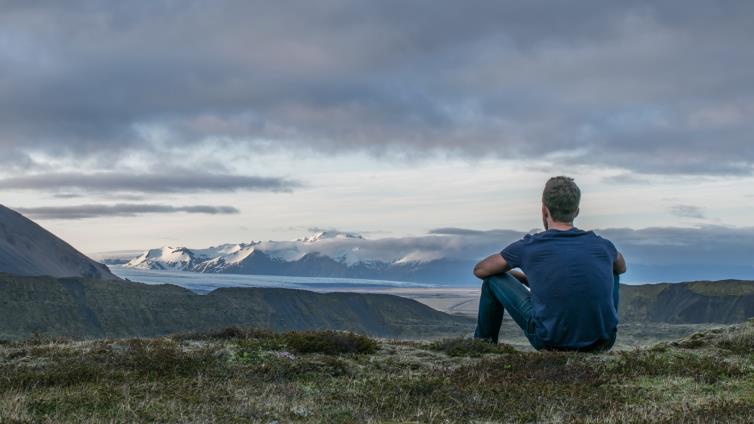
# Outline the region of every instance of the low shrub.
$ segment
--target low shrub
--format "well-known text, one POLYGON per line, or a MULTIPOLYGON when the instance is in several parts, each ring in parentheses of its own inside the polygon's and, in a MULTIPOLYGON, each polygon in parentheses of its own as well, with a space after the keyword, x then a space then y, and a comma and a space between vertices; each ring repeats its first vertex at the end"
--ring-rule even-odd
POLYGON ((319 353, 331 355, 342 354, 368 354, 375 353, 379 346, 376 341, 366 336, 348 332, 324 331, 305 331, 301 332, 290 332, 282 335, 285 343, 291 351, 298 353, 319 353))
POLYGON ((275 332, 265 329, 241 327, 236 327, 234 326, 215 331, 192 333, 182 334, 174 336, 173 338, 179 340, 195 340, 199 339, 206 340, 221 340, 244 339, 264 339, 273 338, 277 336, 275 332))
POLYGON ((754 327, 749 327, 742 331, 727 335, 721 337, 717 344, 720 347, 739 354, 754 353, 754 327))
POLYGON ((126 369, 148 378, 162 378, 170 376, 191 376, 201 372, 205 372, 209 368, 218 364, 212 350, 202 349, 191 351, 184 350, 179 344, 167 339, 146 340, 142 339, 128 340, 126 350, 110 359, 111 363, 122 369, 126 369))
POLYGON ((451 338, 434 342, 428 346, 430 350, 443 352, 449 356, 458 357, 462 356, 471 357, 477 357, 486 354, 495 354, 512 353, 516 351, 512 346, 505 344, 496 344, 486 341, 478 339, 456 338, 451 338))
POLYGON ((724 360, 718 357, 679 352, 635 351, 618 352, 619 360, 610 367, 615 374, 624 377, 655 376, 669 376, 690 377, 698 382, 712 384, 723 378, 745 375, 748 371, 736 363, 724 360))

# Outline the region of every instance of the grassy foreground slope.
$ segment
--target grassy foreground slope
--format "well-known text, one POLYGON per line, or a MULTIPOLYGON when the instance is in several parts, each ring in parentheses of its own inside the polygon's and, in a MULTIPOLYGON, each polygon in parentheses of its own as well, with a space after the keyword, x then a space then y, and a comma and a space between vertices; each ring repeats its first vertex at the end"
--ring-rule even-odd
POLYGON ((277 330, 333 329, 357 331, 383 337, 418 337, 442 334, 463 334, 470 332, 471 320, 442 313, 413 300, 391 295, 355 293, 318 293, 302 290, 267 288, 221 288, 203 296, 174 285, 149 285, 125 281, 111 282, 79 278, 23 277, 0 274, 0 340, 28 338, 35 334, 46 336, 64 336, 78 339, 89 338, 149 337, 179 332, 215 330, 231 326, 252 326, 277 330))
POLYGON ((461 339, 435 343, 380 340, 340 333, 295 333, 281 334, 235 330, 212 334, 154 339, 108 340, 79 342, 31 340, 0 345, 0 422, 312 422, 335 423, 368 422, 669 422, 749 423, 754 421, 754 321, 701 334, 646 349, 600 354, 518 352, 504 345, 494 346, 461 339))

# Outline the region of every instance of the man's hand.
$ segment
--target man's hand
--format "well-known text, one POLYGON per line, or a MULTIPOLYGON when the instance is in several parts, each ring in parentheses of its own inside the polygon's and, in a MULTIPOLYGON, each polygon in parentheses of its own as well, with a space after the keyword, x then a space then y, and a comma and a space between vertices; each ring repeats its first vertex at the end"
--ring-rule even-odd
POLYGON ((509 267, 507 261, 498 253, 490 256, 478 263, 473 270, 475 276, 481 279, 508 271, 509 267))
POLYGON ((622 274, 626 272, 627 271, 627 267, 626 262, 622 254, 618 252, 618 254, 615 261, 613 265, 613 270, 614 274, 622 274))

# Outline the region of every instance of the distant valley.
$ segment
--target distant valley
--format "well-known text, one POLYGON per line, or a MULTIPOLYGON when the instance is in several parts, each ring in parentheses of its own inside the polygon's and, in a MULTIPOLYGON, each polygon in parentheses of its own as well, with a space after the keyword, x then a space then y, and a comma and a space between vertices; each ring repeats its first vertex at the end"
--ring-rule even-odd
MULTIPOLYGON (((0 339, 23 338, 38 335, 80 338, 154 336, 177 332, 218 329, 229 326, 252 326, 280 330, 303 329, 329 329, 352 330, 385 337, 406 337, 415 338, 467 334, 474 329, 473 314, 453 315, 439 311, 412 299, 387 294, 365 293, 325 293, 277 288, 227 287, 204 291, 204 296, 173 284, 142 284, 118 278, 106 265, 94 261, 30 220, 0 205, 0 339)), ((257 242, 223 245, 206 249, 166 248, 149 250, 125 264, 132 270, 185 270, 197 273, 290 275, 328 277, 392 279, 406 281, 425 281, 438 286, 455 281, 470 268, 468 264, 439 255, 433 238, 407 243, 400 239, 387 239, 369 243, 356 233, 322 232, 314 236, 288 242, 257 242)), ((750 281, 728 281, 622 286, 620 312, 622 323, 704 324, 740 322, 754 316, 754 283, 750 281)), ((476 296, 473 292, 466 303, 473 304, 476 296)), ((448 307, 447 312, 462 312, 448 307)))
MULTIPOLYGON (((458 334, 468 331, 470 319, 448 315, 413 300, 391 295, 352 293, 321 294, 308 291, 273 288, 220 288, 203 296, 171 284, 151 285, 122 280, 112 273, 106 265, 93 261, 59 238, 17 212, 0 205, 0 339, 28 338, 34 335, 85 338, 155 336, 178 332, 209 330, 233 326, 251 326, 276 330, 319 329, 349 330, 387 337, 425 337, 438 334, 458 334)), ((173 252, 178 257, 192 257, 190 252, 173 252)), ((256 257, 252 248, 247 256, 256 257)))

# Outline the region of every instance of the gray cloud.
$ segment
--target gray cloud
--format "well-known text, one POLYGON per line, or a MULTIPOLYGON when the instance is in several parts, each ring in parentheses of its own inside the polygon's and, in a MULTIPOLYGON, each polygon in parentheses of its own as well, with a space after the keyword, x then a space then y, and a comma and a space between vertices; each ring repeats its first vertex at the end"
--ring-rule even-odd
MULTIPOLYGON (((56 173, 36 174, 0 179, 0 189, 42 190, 46 191, 65 190, 77 190, 85 192, 105 193, 122 192, 153 193, 177 193, 210 191, 214 192, 221 191, 226 192, 240 190, 287 192, 301 185, 297 181, 280 178, 247 176, 228 174, 191 173, 186 172, 165 174, 137 174, 110 172, 101 172, 92 174, 72 173, 56 173)), ((64 193, 68 196, 79 193, 64 193)))
POLYGON ((442 228, 431 229, 427 234, 434 235, 459 236, 481 237, 488 238, 510 239, 511 238, 520 237, 523 233, 512 230, 477 230, 453 227, 446 227, 442 228))
POLYGON ((124 204, 104 205, 89 204, 83 205, 46 207, 16 208, 16 210, 32 219, 49 220, 71 220, 101 217, 130 217, 148 214, 188 213, 195 214, 236 214, 240 212, 237 208, 229 206, 215 206, 201 205, 179 206, 152 204, 124 204))
POLYGON ((680 204, 671 206, 670 211, 673 215, 684 218, 705 219, 706 217, 704 213, 702 208, 696 206, 690 205, 684 205, 680 204))
POLYGON ((103 156, 102 163, 113 162, 125 148, 154 153, 177 146, 185 148, 214 139, 228 140, 239 149, 306 147, 325 152, 364 151, 380 154, 442 153, 472 157, 481 153, 521 158, 569 153, 571 163, 618 166, 640 173, 750 174, 754 163, 754 120, 754 55, 749 45, 754 35, 754 2, 716 2, 697 0, 615 2, 467 1, 463 2, 342 0, 274 2, 253 1, 191 2, 143 1, 118 2, 73 0, 66 2, 5 2, 0 19, 2 73, 0 77, 0 148, 64 156, 103 156))
POLYGON ((442 235, 471 235, 471 236, 487 234, 487 231, 475 230, 459 228, 451 227, 444 227, 430 230, 427 234, 442 235))
POLYGON ((626 185, 645 185, 650 184, 648 180, 629 173, 625 173, 602 178, 602 181, 609 184, 626 185))
POLYGON ((83 195, 79 193, 68 193, 64 192, 62 193, 54 193, 53 196, 54 198, 63 199, 68 199, 79 198, 83 197, 83 195))

